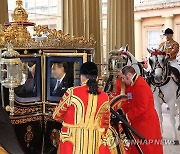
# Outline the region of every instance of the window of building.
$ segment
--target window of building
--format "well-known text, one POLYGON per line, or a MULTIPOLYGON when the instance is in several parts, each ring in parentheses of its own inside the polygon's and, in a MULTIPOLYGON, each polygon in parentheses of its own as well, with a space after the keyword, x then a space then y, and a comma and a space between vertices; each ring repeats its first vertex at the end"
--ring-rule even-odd
POLYGON ((106 60, 107 54, 106 56, 107 52, 107 47, 106 49, 107 43, 107 1, 109 0, 101 0, 102 5, 100 6, 102 6, 101 9, 101 46, 103 51, 102 54, 102 63, 105 64, 107 63, 107 58, 106 60))
MULTIPOLYGON (((22 0, 23 4, 23 6, 27 12, 28 14, 28 20, 29 22, 33 22, 37 25, 48 25, 49 28, 57 29, 58 30, 62 30, 63 26, 63 15, 62 17, 63 8, 62 6, 63 0, 22 0)), ((16 6, 16 1, 14 0, 8 0, 8 4, 9 21, 12 22, 12 18, 11 15, 13 12, 16 6)), ((33 29, 33 27, 29 27, 31 32, 31 29, 33 29)))
POLYGON ((154 49, 158 48, 161 38, 161 36, 162 32, 159 30, 151 30, 149 31, 148 32, 148 48, 151 49, 153 48, 154 49))
POLYGON ((176 24, 176 31, 173 36, 174 40, 176 40, 179 44, 180 40, 180 36, 179 38, 180 34, 180 24, 176 24))

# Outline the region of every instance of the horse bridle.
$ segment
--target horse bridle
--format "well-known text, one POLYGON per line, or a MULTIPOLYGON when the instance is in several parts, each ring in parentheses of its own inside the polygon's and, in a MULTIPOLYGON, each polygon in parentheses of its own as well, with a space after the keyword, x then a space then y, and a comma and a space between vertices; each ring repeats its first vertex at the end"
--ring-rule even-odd
POLYGON ((158 57, 156 56, 161 55, 166 55, 166 54, 165 52, 161 52, 155 51, 156 52, 152 52, 151 55, 151 56, 155 56, 155 66, 153 67, 151 65, 152 70, 153 68, 153 73, 152 71, 151 74, 154 78, 154 73, 155 69, 160 68, 161 68, 163 72, 161 76, 162 76, 162 80, 164 80, 159 83, 157 83, 153 80, 152 79, 152 84, 156 87, 160 87, 164 85, 170 80, 167 79, 171 79, 167 76, 169 75, 168 65, 168 61, 165 61, 165 65, 162 67, 159 62, 158 59, 158 57))
POLYGON ((162 85, 159 85, 161 86, 163 85, 161 83, 165 83, 164 82, 166 81, 167 77, 168 73, 169 75, 167 67, 168 62, 166 61, 165 60, 165 65, 163 67, 161 66, 159 60, 158 62, 158 57, 156 56, 161 55, 166 55, 166 53, 164 52, 160 52, 156 51, 151 53, 151 57, 154 56, 155 56, 155 63, 154 68, 151 64, 151 67, 153 71, 151 71, 151 74, 154 78, 154 73, 155 69, 160 68, 161 68, 163 72, 161 76, 163 80, 162 82, 160 83, 162 85))
POLYGON ((161 89, 159 88, 162 86, 168 83, 170 79, 169 74, 170 72, 168 68, 168 61, 165 61, 165 63, 164 67, 161 67, 160 63, 159 63, 157 55, 166 55, 166 53, 165 52, 161 52, 155 51, 156 52, 152 52, 151 55, 152 57, 154 54, 155 58, 155 65, 153 69, 151 65, 151 67, 154 71, 156 68, 161 68, 163 72, 162 76, 163 81, 159 83, 156 83, 154 80, 154 76, 152 72, 151 73, 152 77, 153 75, 153 78, 151 77, 151 82, 154 87, 153 94, 156 90, 157 87, 159 91, 158 93, 158 96, 161 98, 164 103, 166 103, 166 101, 164 99, 164 95, 161 89))

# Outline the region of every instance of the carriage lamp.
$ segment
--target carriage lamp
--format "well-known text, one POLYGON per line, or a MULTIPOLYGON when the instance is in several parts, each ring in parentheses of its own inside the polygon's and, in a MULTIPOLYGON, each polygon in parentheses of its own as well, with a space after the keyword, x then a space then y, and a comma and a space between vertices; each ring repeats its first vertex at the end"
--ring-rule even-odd
POLYGON ((108 68, 110 73, 114 74, 113 75, 117 74, 117 72, 119 72, 122 68, 126 62, 120 55, 120 53, 123 51, 119 50, 116 49, 114 50, 109 53, 109 59, 108 66, 109 66, 108 68))
POLYGON ((0 58, 0 81, 3 87, 9 88, 9 105, 6 106, 6 110, 9 111, 10 111, 10 115, 13 115, 14 113, 14 88, 19 86, 21 84, 22 78, 22 63, 19 57, 20 54, 16 51, 13 48, 13 47, 12 43, 8 43, 7 50, 8 51, 5 51, 1 54, 0 52, 1 57, 0 58))
MULTIPOLYGON (((116 82, 116 78, 118 74, 118 73, 122 68, 126 62, 120 55, 121 52, 123 52, 119 49, 115 49, 111 51, 110 51, 109 55, 108 68, 110 74, 108 74, 113 76, 112 82, 114 83, 116 82)), ((114 92, 116 88, 116 84, 114 84, 113 89, 114 92)))

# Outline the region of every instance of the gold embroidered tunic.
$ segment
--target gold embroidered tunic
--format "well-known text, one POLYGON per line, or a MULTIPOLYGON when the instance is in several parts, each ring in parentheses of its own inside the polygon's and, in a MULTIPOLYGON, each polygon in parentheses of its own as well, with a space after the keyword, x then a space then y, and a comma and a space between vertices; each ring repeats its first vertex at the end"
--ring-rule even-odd
POLYGON ((106 93, 99 89, 101 93, 98 95, 93 95, 88 93, 88 87, 85 85, 77 87, 68 89, 60 101, 59 105, 56 108, 53 114, 53 118, 58 121, 62 122, 63 128, 62 126, 60 137, 60 154, 97 154, 101 153, 106 154, 110 153, 108 146, 103 142, 103 138, 106 134, 106 132, 109 128, 110 110, 109 102, 108 97, 106 93))
POLYGON ((164 49, 167 55, 168 53, 170 57, 170 60, 172 60, 176 59, 176 56, 179 51, 179 44, 175 41, 172 39, 171 40, 163 42, 160 44, 159 49, 162 47, 164 47, 164 49))

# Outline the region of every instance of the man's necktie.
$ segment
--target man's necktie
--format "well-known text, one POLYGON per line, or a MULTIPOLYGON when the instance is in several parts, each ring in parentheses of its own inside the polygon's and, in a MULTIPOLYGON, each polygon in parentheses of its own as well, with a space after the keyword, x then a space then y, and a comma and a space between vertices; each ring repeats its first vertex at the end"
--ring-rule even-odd
POLYGON ((56 91, 58 87, 59 87, 61 83, 60 80, 57 80, 56 85, 54 89, 54 91, 56 91))

